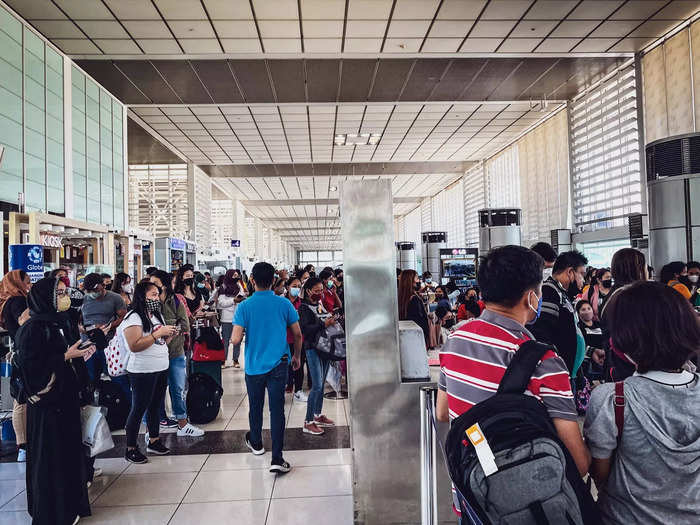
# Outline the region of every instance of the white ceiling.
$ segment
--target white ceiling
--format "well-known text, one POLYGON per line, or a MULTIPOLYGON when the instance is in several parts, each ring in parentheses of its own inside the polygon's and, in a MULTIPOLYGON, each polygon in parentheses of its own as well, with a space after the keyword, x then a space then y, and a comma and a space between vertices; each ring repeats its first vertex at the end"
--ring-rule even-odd
POLYGON ((284 104, 208 106, 131 106, 133 112, 196 164, 246 164, 356 162, 392 162, 466 160, 481 160, 495 153, 549 113, 559 108, 560 104, 552 103, 543 111, 530 108, 530 102, 509 103, 456 103, 284 104), (376 146, 336 146, 332 140, 337 133, 382 133, 381 139, 376 146))
POLYGON ((698 11, 698 2, 693 0, 391 0, 23 0, 5 0, 66 53, 75 56, 147 56, 249 54, 359 54, 516 53, 573 53, 632 52, 640 49, 698 11))

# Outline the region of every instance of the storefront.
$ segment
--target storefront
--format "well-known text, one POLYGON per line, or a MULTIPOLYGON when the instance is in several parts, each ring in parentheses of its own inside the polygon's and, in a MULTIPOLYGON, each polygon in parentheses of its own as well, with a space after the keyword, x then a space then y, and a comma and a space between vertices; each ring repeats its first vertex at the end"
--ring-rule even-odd
POLYGON ((114 274, 115 266, 114 235, 105 226, 38 212, 33 212, 26 214, 11 212, 8 217, 7 244, 37 244, 43 246, 44 270, 49 271, 58 268, 66 268, 72 283, 80 283, 86 274, 94 272, 114 274))
POLYGON ((115 238, 115 249, 116 271, 129 274, 133 279, 137 281, 144 277, 146 268, 153 265, 153 246, 155 239, 147 232, 141 230, 129 229, 128 232, 123 232, 115 238))

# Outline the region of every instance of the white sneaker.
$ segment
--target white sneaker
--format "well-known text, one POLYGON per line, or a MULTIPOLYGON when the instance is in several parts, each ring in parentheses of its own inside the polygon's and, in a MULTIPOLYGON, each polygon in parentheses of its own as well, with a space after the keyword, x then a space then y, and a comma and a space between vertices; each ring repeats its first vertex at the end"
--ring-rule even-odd
POLYGON ((102 476, 103 472, 103 469, 99 467, 95 467, 94 470, 93 475, 93 479, 98 477, 102 476))
POLYGON ((193 425, 188 422, 184 427, 178 428, 177 433, 177 437, 198 437, 203 436, 205 432, 201 429, 193 425))
POLYGON ((305 403, 308 401, 308 395, 301 390, 298 391, 294 393, 294 398, 295 400, 300 402, 305 403))
POLYGON ((17 462, 26 462, 26 459, 27 453, 26 449, 18 449, 17 460, 17 462))

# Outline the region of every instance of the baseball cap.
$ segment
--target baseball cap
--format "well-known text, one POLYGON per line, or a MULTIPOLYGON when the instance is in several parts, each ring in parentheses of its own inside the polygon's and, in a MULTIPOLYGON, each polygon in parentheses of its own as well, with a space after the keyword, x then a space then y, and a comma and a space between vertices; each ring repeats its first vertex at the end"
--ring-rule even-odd
POLYGON ((103 284, 103 278, 100 274, 96 273, 91 273, 86 275, 84 279, 84 289, 86 292, 93 291, 95 287, 99 284, 103 284))

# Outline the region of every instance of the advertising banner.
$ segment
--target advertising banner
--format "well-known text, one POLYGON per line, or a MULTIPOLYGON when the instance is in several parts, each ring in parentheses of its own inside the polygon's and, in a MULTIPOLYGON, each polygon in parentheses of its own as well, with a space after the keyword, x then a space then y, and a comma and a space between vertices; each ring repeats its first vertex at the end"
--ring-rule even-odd
POLYGON ((34 244, 22 244, 18 245, 9 245, 9 266, 10 270, 23 270, 29 275, 32 283, 33 283, 44 277, 44 267, 43 246, 34 244))

